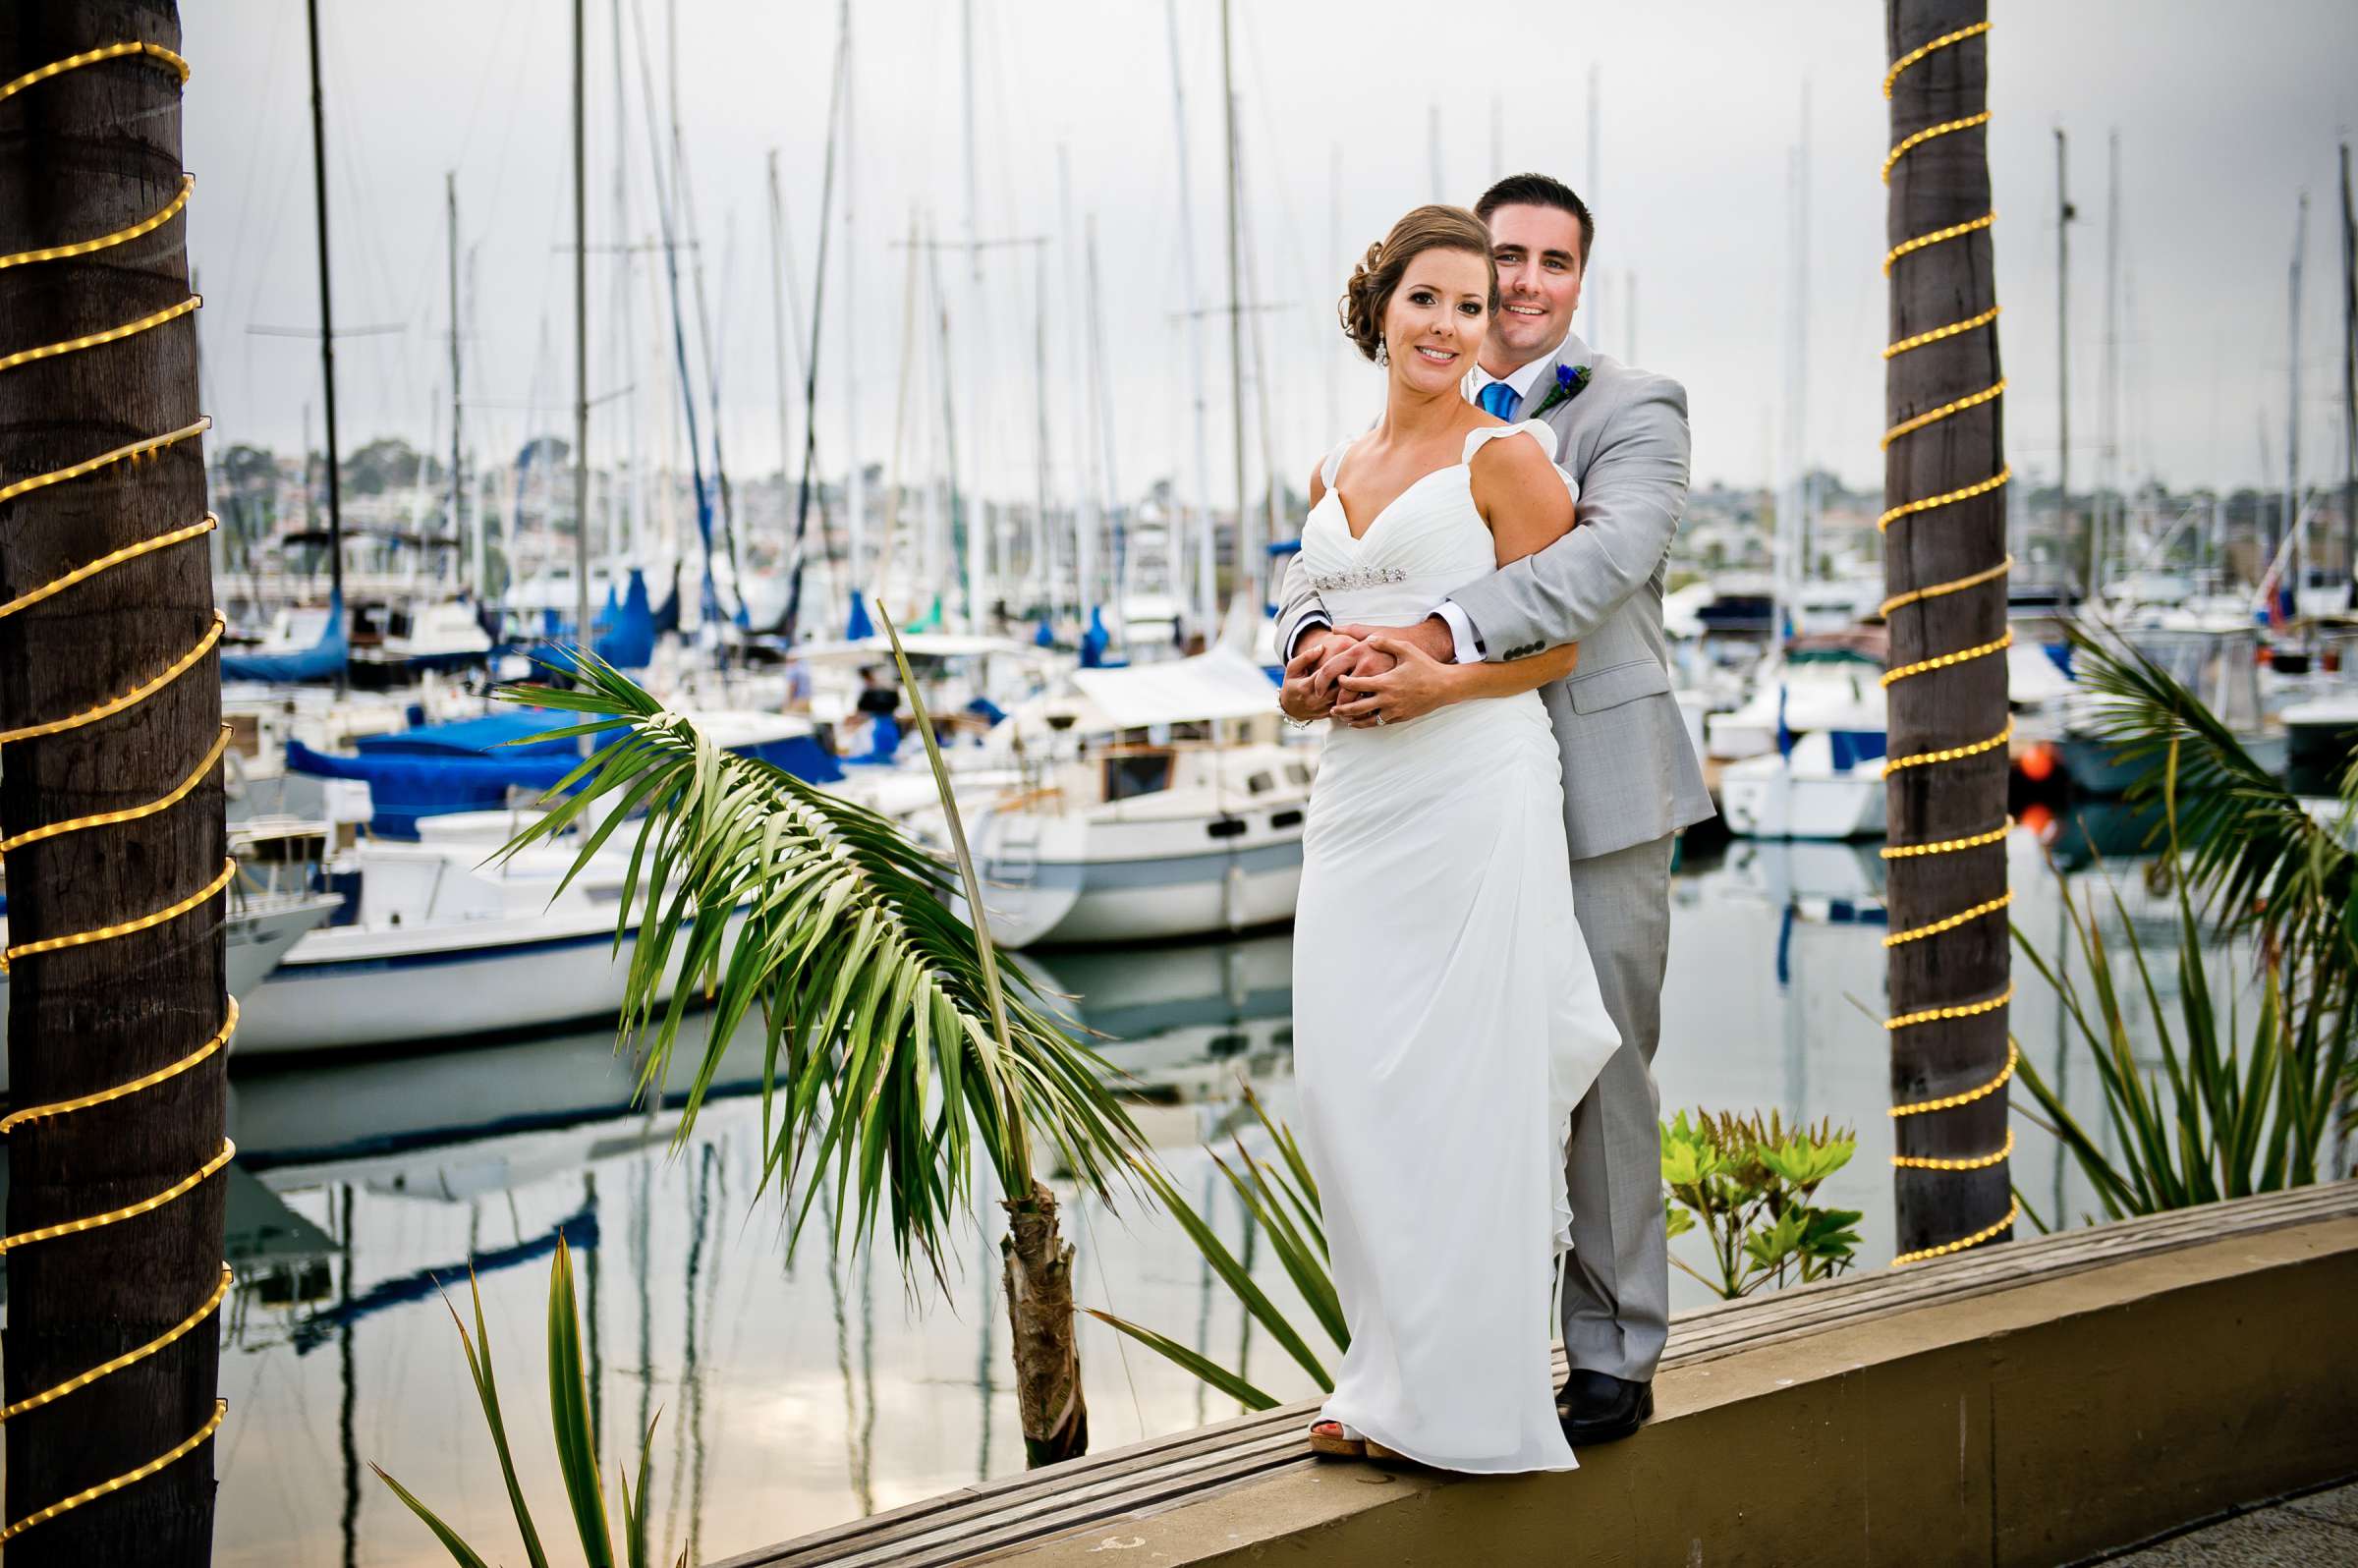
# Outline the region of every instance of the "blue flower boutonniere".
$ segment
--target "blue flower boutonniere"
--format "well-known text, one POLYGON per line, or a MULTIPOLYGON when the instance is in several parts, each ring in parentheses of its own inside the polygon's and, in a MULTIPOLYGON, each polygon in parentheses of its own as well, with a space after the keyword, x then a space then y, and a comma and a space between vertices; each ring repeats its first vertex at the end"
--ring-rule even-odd
POLYGON ((1579 395, 1591 381, 1591 367, 1587 365, 1573 366, 1559 364, 1555 369, 1555 382, 1545 396, 1525 418, 1530 419, 1542 418, 1554 408, 1579 395))

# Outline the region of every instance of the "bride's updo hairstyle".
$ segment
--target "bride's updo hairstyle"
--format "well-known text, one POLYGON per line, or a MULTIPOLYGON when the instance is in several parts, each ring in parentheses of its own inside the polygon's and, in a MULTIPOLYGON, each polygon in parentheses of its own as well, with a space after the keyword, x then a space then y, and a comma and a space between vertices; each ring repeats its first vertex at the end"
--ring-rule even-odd
POLYGON ((1431 250, 1456 250, 1482 257, 1489 273, 1488 311, 1494 315, 1501 305, 1488 228, 1472 211, 1452 205, 1427 204, 1413 209, 1397 221, 1382 241, 1370 246, 1363 260, 1356 266, 1337 309, 1343 330, 1369 361, 1383 364, 1383 320, 1393 296, 1414 256, 1431 250))

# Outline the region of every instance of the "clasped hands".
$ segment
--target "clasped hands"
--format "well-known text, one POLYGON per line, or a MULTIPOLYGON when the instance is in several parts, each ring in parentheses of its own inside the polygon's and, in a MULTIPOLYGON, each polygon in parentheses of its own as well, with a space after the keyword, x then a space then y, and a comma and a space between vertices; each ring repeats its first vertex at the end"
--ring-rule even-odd
POLYGON ((1416 718, 1457 700, 1452 641, 1445 622, 1430 617, 1409 627, 1351 625, 1338 628, 1316 628, 1304 634, 1286 667, 1279 700, 1280 710, 1300 723, 1327 717, 1359 728, 1416 718))

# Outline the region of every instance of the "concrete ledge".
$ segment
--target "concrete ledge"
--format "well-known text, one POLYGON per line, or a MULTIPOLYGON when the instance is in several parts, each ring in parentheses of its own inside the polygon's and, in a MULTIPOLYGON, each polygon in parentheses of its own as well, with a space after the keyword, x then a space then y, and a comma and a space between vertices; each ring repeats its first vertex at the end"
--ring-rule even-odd
POLYGON ((1382 1564, 1576 1561, 1607 1568, 1670 1563, 2054 1564, 2123 1545, 2237 1505, 2358 1474, 2358 1182, 2345 1182, 1995 1247, 1917 1266, 1681 1315, 1656 1388, 1657 1418, 1635 1439, 1583 1453, 1581 1471, 1557 1477, 1473 1479, 1309 1461, 1301 1437, 1315 1405, 1301 1404, 954 1493, 732 1559, 724 1568, 870 1565, 1340 1562, 1382 1564))

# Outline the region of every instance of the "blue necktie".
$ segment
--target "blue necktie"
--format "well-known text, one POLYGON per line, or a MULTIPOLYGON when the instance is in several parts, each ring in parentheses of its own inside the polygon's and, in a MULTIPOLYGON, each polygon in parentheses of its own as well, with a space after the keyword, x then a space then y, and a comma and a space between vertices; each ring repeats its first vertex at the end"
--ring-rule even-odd
POLYGON ((1503 381, 1494 381, 1483 389, 1477 400, 1484 411, 1500 420, 1511 420, 1514 407, 1519 398, 1511 385, 1503 381))

